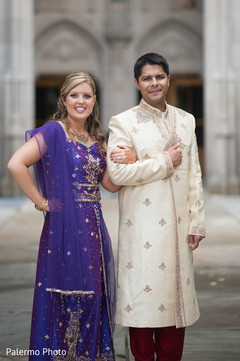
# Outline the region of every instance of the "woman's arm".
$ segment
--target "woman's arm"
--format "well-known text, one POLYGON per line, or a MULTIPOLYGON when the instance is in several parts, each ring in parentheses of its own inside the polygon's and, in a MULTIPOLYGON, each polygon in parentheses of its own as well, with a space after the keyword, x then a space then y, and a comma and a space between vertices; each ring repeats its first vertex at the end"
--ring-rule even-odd
POLYGON ((40 158, 39 148, 36 139, 33 137, 16 151, 11 158, 8 163, 8 168, 19 187, 32 202, 41 207, 44 202, 44 197, 40 193, 36 187, 30 174, 28 168, 38 161, 40 158))
POLYGON ((106 169, 101 182, 102 186, 107 190, 113 193, 114 193, 120 190, 121 188, 121 186, 118 186, 114 184, 111 180, 109 176, 108 170, 106 167, 106 169))

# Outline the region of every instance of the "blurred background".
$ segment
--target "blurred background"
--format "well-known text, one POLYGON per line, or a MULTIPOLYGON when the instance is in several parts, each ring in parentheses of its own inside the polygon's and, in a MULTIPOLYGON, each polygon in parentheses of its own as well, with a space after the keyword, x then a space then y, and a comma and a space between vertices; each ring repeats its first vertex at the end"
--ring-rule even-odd
POLYGON ((42 125, 55 110, 60 88, 66 75, 74 71, 86 71, 95 79, 98 91, 97 96, 100 105, 102 130, 108 136, 108 123, 111 116, 136 105, 139 101, 139 95, 133 82, 133 67, 137 58, 147 52, 156 52, 166 57, 170 65, 171 83, 168 95, 168 103, 195 114, 197 126, 196 131, 199 148, 199 156, 203 172, 205 189, 210 193, 229 194, 240 194, 240 97, 238 96, 240 88, 240 23, 238 18, 240 13, 240 2, 236 0, 67 0, 0 0, 0 197, 19 195, 19 191, 6 168, 7 163, 12 154, 24 141, 25 130, 42 125))

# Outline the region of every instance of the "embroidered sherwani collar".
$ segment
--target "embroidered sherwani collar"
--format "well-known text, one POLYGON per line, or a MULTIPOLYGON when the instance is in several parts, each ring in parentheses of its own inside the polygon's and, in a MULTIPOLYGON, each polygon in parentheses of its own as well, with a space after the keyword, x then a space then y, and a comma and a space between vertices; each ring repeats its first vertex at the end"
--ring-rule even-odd
POLYGON ((181 140, 176 131, 176 113, 171 106, 166 103, 166 110, 165 115, 162 119, 162 112, 158 109, 150 105, 143 99, 139 102, 139 106, 136 109, 136 113, 137 123, 144 123, 146 124, 151 121, 156 125, 161 135, 166 141, 165 149, 167 149, 171 146, 178 143, 184 146, 181 140))
MULTIPOLYGON (((142 98, 139 104, 139 113, 142 113, 144 119, 140 119, 143 118, 140 116, 139 118, 140 122, 144 122, 145 123, 148 121, 155 119, 162 119, 162 113, 159 109, 154 107, 150 105, 142 98)), ((169 107, 167 103, 166 104, 165 118, 168 117, 169 109, 169 107)))

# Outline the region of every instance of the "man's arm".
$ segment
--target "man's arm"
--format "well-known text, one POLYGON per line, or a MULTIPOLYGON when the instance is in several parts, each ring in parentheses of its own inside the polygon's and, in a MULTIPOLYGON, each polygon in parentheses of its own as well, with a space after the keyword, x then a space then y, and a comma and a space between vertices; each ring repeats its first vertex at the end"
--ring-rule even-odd
POLYGON ((117 164, 110 160, 110 156, 112 149, 117 147, 118 145, 122 145, 134 150, 134 146, 130 135, 128 131, 121 123, 118 118, 112 117, 110 121, 109 126, 110 134, 109 132, 108 153, 108 167, 110 176, 113 182, 118 185, 124 185, 133 186, 142 184, 149 183, 168 177, 172 175, 174 170, 173 163, 170 155, 167 151, 159 153, 151 159, 144 160, 143 162, 137 161, 132 164, 117 164))
POLYGON ((190 213, 189 236, 189 245, 192 250, 198 247, 199 242, 205 237, 206 230, 205 229, 205 222, 204 203, 202 181, 202 177, 198 154, 198 150, 197 145, 195 131, 195 119, 193 119, 193 133, 192 138, 193 140, 190 152, 189 182, 189 209, 190 213))

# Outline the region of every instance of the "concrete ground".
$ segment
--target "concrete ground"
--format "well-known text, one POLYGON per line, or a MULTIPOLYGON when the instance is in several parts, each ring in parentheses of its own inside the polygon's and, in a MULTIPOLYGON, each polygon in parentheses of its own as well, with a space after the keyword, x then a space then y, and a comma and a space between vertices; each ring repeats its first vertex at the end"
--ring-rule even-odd
MULTIPOLYGON (((240 196, 206 196, 207 239, 203 240, 200 246, 194 253, 195 265, 196 285, 201 313, 201 318, 196 324, 187 329, 183 357, 182 361, 229 361, 240 360, 240 202, 240 196)), ((27 360, 26 356, 21 357, 8 354, 9 349, 16 350, 27 350, 28 346, 36 262, 39 238, 43 220, 42 214, 36 211, 31 203, 23 198, 11 199, 0 198, 0 356, 0 361, 7 360, 27 360)), ((103 192, 103 206, 104 216, 112 239, 115 256, 117 249, 117 238, 118 216, 116 196, 103 192)), ((117 360, 132 360, 127 333, 127 329, 117 326, 114 337, 117 360)))

